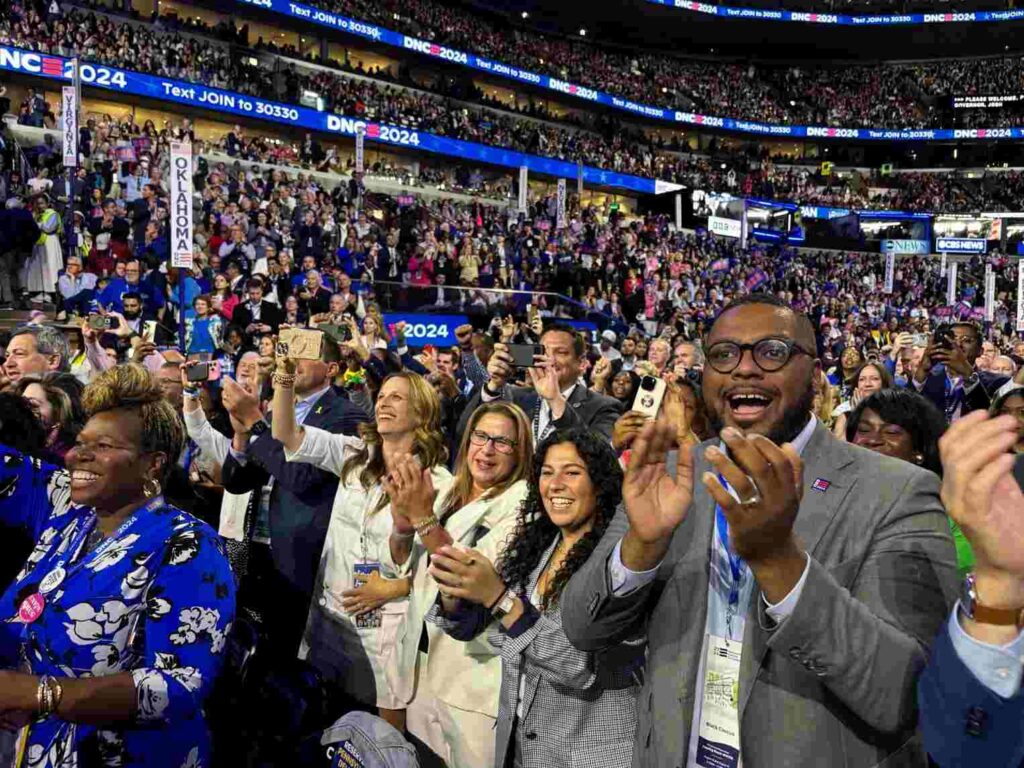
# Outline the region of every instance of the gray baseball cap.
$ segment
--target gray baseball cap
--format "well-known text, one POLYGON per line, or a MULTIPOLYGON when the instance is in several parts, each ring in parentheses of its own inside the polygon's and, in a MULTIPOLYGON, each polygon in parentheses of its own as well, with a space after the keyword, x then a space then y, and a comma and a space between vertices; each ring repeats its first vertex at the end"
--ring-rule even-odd
POLYGON ((322 749, 332 768, 420 768, 415 749, 394 727, 380 718, 368 713, 355 711, 346 714, 323 732, 320 742, 322 749))

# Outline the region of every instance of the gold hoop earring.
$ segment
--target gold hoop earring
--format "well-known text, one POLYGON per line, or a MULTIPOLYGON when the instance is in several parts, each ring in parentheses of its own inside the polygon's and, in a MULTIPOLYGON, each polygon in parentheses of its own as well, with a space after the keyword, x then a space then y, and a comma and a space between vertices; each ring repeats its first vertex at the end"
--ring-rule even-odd
POLYGON ((162 489, 159 481, 154 478, 148 478, 143 485, 143 492, 146 498, 152 498, 159 495, 161 493, 162 489))

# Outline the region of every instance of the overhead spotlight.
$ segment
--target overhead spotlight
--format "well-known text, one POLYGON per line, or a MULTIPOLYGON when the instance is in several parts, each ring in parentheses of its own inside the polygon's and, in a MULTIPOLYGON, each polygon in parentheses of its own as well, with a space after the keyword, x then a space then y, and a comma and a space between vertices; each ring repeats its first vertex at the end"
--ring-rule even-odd
POLYGON ((796 104, 795 100, 790 100, 789 104, 791 105, 789 106, 796 106, 796 104))
POLYGON ((727 164, 723 162, 720 166, 721 169, 724 170, 727 168, 727 164))
POLYGON ((527 19, 529 16, 529 14, 526 10, 522 11, 521 16, 523 19, 527 19))
POLYGON ((663 86, 661 90, 662 93, 666 93, 668 92, 668 88, 664 86, 663 86))
POLYGON ((580 28, 579 33, 580 36, 586 36, 587 32, 588 31, 584 28, 580 28))

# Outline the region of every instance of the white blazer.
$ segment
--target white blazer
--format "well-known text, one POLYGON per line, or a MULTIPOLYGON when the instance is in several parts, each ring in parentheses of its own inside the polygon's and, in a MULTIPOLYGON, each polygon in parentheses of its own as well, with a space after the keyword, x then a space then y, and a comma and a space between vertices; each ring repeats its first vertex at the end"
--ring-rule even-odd
MULTIPOLYGON (((427 572, 429 554, 417 538, 404 568, 413 578, 406 619, 399 631, 396 644, 397 662, 386 666, 399 675, 391 684, 393 692, 406 703, 412 700, 419 679, 426 679, 429 688, 437 698, 454 707, 483 714, 493 718, 497 716, 501 681, 501 662, 499 652, 486 640, 486 632, 468 643, 451 639, 439 626, 426 622, 429 645, 426 668, 417 668, 418 650, 426 615, 438 596, 438 585, 427 572)), ((508 540, 515 529, 519 509, 527 494, 527 482, 521 479, 495 498, 482 497, 456 511, 445 523, 445 529, 454 540, 474 548, 494 563, 501 557, 508 540)), ((404 571, 391 562, 386 566, 398 572, 404 571)), ((439 492, 438 499, 443 502, 443 493, 439 492)))
MULTIPOLYGON (((379 484, 365 490, 358 478, 358 472, 353 471, 352 477, 340 482, 334 501, 312 600, 311 613, 299 654, 300 658, 309 658, 318 668, 325 665, 332 669, 345 669, 354 663, 370 664, 377 690, 376 701, 368 702, 387 708, 396 708, 385 670, 386 660, 393 656, 394 630, 403 623, 407 612, 407 598, 382 606, 384 629, 358 627, 353 617, 343 610, 341 593, 353 587, 355 564, 366 561, 381 563, 382 576, 394 575, 389 568, 391 558, 389 541, 392 528, 390 505, 377 509, 384 492, 379 484), (317 620, 321 614, 331 621, 332 632, 322 632, 317 620)), ((306 426, 303 443, 295 453, 285 452, 286 460, 312 464, 341 477, 343 463, 364 447, 360 439, 306 426)), ((346 691, 361 701, 366 701, 369 692, 362 689, 365 681, 354 675, 349 679, 337 680, 346 691)), ((436 466, 431 470, 434 487, 438 489, 438 499, 442 498, 452 479, 446 467, 436 466)))

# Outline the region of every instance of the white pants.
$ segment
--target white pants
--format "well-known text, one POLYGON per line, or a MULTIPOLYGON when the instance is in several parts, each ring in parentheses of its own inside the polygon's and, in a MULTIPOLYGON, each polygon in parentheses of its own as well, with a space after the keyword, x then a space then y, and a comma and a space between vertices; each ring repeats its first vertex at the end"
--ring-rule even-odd
POLYGON ((421 685, 407 710, 407 730, 418 738, 446 762, 448 768, 489 768, 494 765, 496 719, 481 713, 456 708, 436 698, 421 685))

